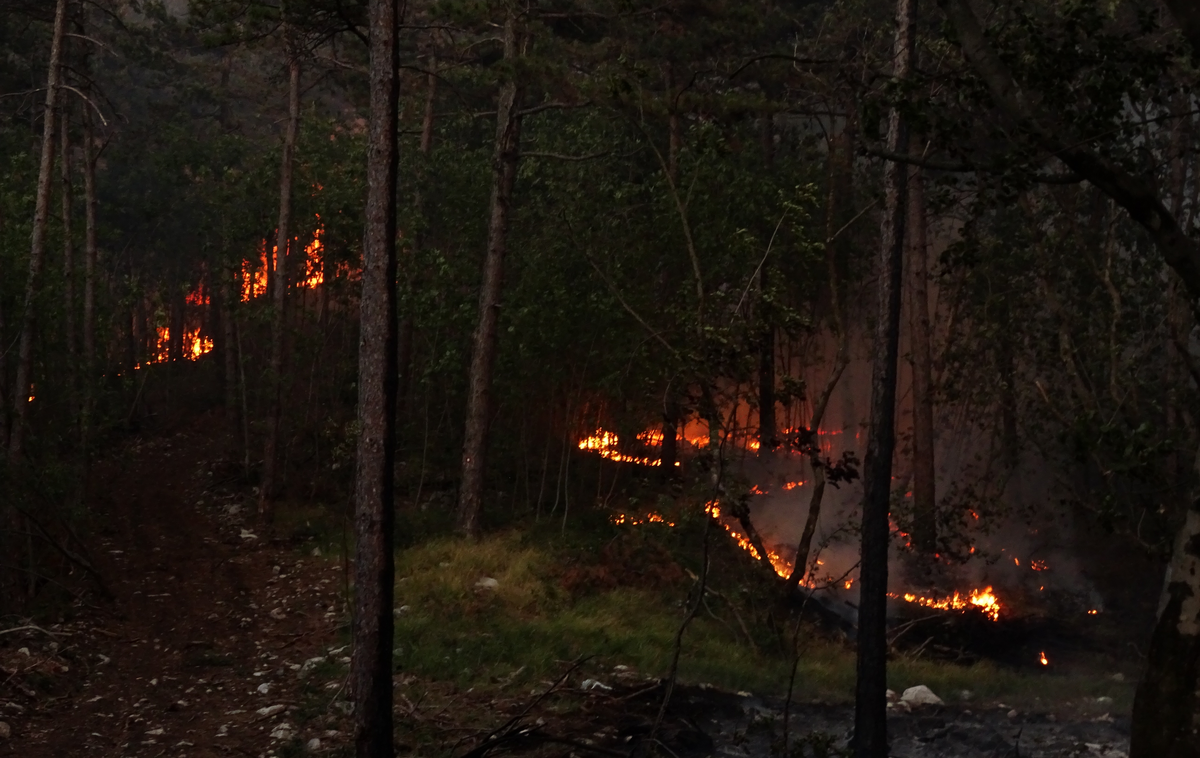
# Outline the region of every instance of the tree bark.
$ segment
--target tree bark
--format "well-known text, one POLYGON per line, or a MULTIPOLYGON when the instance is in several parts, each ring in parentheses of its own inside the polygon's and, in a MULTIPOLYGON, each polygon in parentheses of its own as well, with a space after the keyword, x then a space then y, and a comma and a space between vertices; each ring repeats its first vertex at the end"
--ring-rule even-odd
POLYGON ((96 270, 98 255, 97 217, 97 201, 95 180, 96 158, 94 151, 94 132, 92 115, 86 103, 83 108, 83 144, 85 207, 85 235, 82 331, 83 353, 83 378, 82 387, 83 397, 80 433, 82 454, 86 467, 90 454, 90 440, 95 408, 95 387, 97 368, 95 314, 96 270))
POLYGON ((36 194, 29 267, 25 291, 18 356, 12 401, 14 408, 8 450, 10 463, 17 463, 24 453, 25 429, 30 390, 32 385, 32 362, 38 282, 44 261, 45 241, 55 149, 56 110, 58 101, 62 47, 68 0, 58 0, 54 20, 43 120, 42 150, 36 194))
MULTIPOLYGON (((660 472, 665 479, 673 479, 676 475, 676 463, 678 459, 678 439, 681 431, 680 426, 683 420, 683 411, 679 392, 672 381, 668 386, 664 402, 660 449, 660 472)), ((666 76, 666 88, 669 101, 667 169, 670 185, 674 188, 678 184, 679 156, 682 143, 682 133, 681 120, 674 107, 674 78, 672 66, 668 65, 666 76)), ((664 266, 660 280, 660 289, 666 298, 671 289, 671 270, 669 266, 664 266)))
POLYGON ((1130 758, 1189 758, 1200 754, 1200 743, 1193 725, 1197 707, 1197 680, 1200 675, 1200 534, 1200 498, 1192 502, 1183 525, 1178 532, 1171 561, 1168 568, 1156 625, 1149 648, 1146 671, 1137 688, 1132 712, 1130 758))
MULTIPOLYGON (((419 173, 417 177, 414 203, 418 227, 412 237, 410 263, 426 245, 427 235, 426 226, 428 181, 434 131, 437 82, 437 60, 435 51, 431 53, 427 77, 425 106, 422 121, 420 145, 419 173)), ((411 303, 401 319, 398 352, 398 418, 403 418, 412 383, 412 358, 415 324, 411 303)))
POLYGON ((75 253, 73 233, 73 192, 71 171, 69 111, 65 102, 61 109, 61 154, 60 158, 61 204, 63 222, 63 269, 64 287, 63 291, 64 329, 67 352, 67 368, 68 412, 71 418, 78 418, 78 380, 79 374, 75 316, 75 253))
POLYGON ((931 556, 937 551, 937 531, 935 485, 935 452, 931 336, 932 332, 928 301, 928 262, 927 221, 922 169, 909 166, 908 209, 909 253, 912 264, 911 278, 910 317, 911 363, 913 382, 913 543, 919 552, 931 556))
MULTIPOLYGON (((886 705, 886 600, 888 573, 890 487, 895 436, 895 405, 903 259, 907 202, 907 167, 890 161, 884 167, 885 204, 881 233, 878 290, 878 314, 873 348, 872 395, 868 445, 864 462, 864 494, 862 522, 854 758, 884 758, 888 755, 886 705)), ((913 55, 916 0, 897 0, 894 79, 906 79, 913 55)), ((901 151, 908 146, 907 126, 899 110, 893 107, 889 115, 888 150, 901 151)))
POLYGON ((355 743, 357 758, 392 758, 392 676, 394 564, 394 487, 396 379, 396 183, 398 168, 397 136, 399 81, 398 31, 400 22, 397 0, 371 0, 369 8, 370 32, 370 110, 367 179, 368 185, 361 294, 358 393, 358 436, 354 520, 356 550, 351 683, 355 707, 355 743))
POLYGON ((238 373, 234 313, 239 293, 234 281, 239 273, 235 269, 221 272, 219 291, 223 346, 223 398, 225 422, 230 441, 231 454, 237 447, 239 413, 238 412, 238 373))
POLYGON ((266 523, 273 522, 275 502, 281 488, 282 473, 279 464, 279 448, 283 399, 284 350, 286 318, 286 297, 288 285, 287 265, 292 205, 294 155, 300 116, 300 51, 294 38, 295 32, 289 25, 285 30, 289 54, 289 113, 281 162, 279 211, 272 283, 272 308, 271 351, 268 372, 270 391, 262 478, 259 506, 259 518, 266 523))
MULTIPOLYGON (((474 338, 469 383, 465 436, 462 460, 462 482, 457 515, 457 530, 464 535, 477 536, 480 532, 488 427, 491 410, 491 383, 497 343, 497 331, 510 210, 519 157, 520 121, 520 90, 514 77, 502 84, 499 96, 493 165, 493 180, 488 231, 488 244, 480 295, 478 320, 474 338)), ((510 8, 504 27, 504 59, 511 62, 518 58, 518 49, 515 11, 510 8)))

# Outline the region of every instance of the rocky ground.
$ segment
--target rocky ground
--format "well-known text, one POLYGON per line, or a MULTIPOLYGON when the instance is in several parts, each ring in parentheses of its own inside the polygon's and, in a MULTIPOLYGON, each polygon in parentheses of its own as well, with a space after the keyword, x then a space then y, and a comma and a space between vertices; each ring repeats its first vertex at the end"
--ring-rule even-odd
POLYGON ((91 512, 95 531, 88 544, 92 560, 114 597, 105 600, 97 593, 76 602, 71 622, 25 626, 0 638, 0 662, 5 676, 0 694, 2 752, 33 758, 56 756, 264 755, 296 745, 331 751, 345 742, 343 676, 345 660, 342 570, 338 564, 299 551, 296 545, 275 544, 248 524, 246 494, 222 485, 213 464, 221 458, 211 442, 198 433, 181 432, 169 437, 132 442, 97 468, 91 512))
MULTIPOLYGON (((0 754, 41 758, 68 756, 227 756, 350 755, 345 677, 347 662, 344 566, 302 542, 273 540, 253 523, 253 494, 222 474, 220 448, 212 436, 190 430, 129 441, 96 468, 88 551, 112 598, 98 590, 79 597, 60 623, 20 621, 0 633, 0 754)), ((644 756, 651 735, 677 757, 837 756, 848 734, 853 712, 846 705, 792 704, 785 736, 782 701, 699 686, 679 686, 659 730, 652 727, 663 695, 660 683, 623 667, 608 672, 584 666, 556 681, 503 697, 397 674, 397 754, 447 755, 468 758, 511 752, 553 756, 644 756)), ((1054 756, 1124 757, 1129 724, 1120 716, 1081 717, 1018 713, 998 704, 972 710, 933 704, 891 710, 892 755, 902 758, 1047 758, 1054 756)))

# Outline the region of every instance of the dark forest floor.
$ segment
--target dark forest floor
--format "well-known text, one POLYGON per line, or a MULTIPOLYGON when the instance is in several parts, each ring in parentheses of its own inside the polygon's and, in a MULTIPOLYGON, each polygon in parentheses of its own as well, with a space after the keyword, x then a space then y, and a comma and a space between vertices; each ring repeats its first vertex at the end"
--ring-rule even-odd
POLYGON ((343 667, 327 663, 349 654, 340 648, 339 625, 345 622, 340 566, 320 557, 303 557, 294 545, 274 544, 246 521, 241 497, 232 489, 223 492, 212 467, 221 457, 212 435, 188 429, 165 436, 130 441, 96 467, 89 510, 93 532, 89 542, 94 563, 115 596, 112 601, 94 598, 74 609, 74 620, 5 636, 0 649, 0 665, 12 673, 1 696, 8 700, 3 716, 13 734, 0 751, 32 758, 56 756, 259 755, 270 749, 318 740, 323 748, 345 742, 344 717, 334 701, 341 696, 343 667), (314 710, 314 699, 329 707, 314 710))
MULTIPOLYGON (((313 554, 313 543, 271 538, 253 523, 253 493, 224 472, 219 422, 215 417, 132 438, 110 451, 94 472, 87 541, 93 561, 115 597, 109 601, 92 592, 74 603, 61 623, 43 622, 0 636, 0 719, 10 727, 10 737, 0 737, 0 754, 37 758, 65 756, 242 756, 349 755, 344 565, 338 558, 313 554)), ((566 758, 642 756, 662 697, 661 682, 624 666, 609 670, 591 661, 558 681, 479 690, 397 674, 397 753, 477 758, 507 752, 566 758)), ((1019 756, 1123 756, 1129 723, 1121 716, 1022 712, 980 703, 974 711, 961 705, 926 707, 892 715, 893 756, 979 758, 1019 756)), ((854 714, 848 705, 817 703, 792 704, 787 753, 783 749, 783 703, 775 699, 693 685, 679 686, 657 737, 678 758, 839 755, 854 714)))

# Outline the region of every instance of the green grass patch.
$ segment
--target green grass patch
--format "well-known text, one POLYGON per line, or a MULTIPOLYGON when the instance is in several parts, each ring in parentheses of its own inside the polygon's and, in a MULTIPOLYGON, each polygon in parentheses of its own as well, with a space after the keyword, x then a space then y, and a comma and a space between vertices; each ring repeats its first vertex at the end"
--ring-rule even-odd
MULTIPOLYGON (((402 552, 398 560, 396 606, 406 608, 397 619, 398 666, 403 670, 469 687, 509 680, 524 681, 543 679, 562 669, 563 662, 594 655, 603 666, 626 665, 652 677, 668 671, 674 637, 685 612, 686 585, 661 589, 616 586, 575 597, 562 586, 568 575, 550 551, 528 544, 512 531, 476 542, 444 538, 402 552), (475 586, 485 577, 498 581, 494 591, 475 586)), ((786 675, 782 661, 759 654, 722 622, 700 615, 688 630, 684 642, 680 673, 685 679, 738 689, 778 687, 786 675)))
MULTIPOLYGON (((674 637, 685 612, 684 604, 692 581, 680 569, 678 582, 661 578, 668 573, 660 567, 644 582, 645 567, 631 557, 628 577, 619 577, 625 558, 648 552, 647 538, 624 551, 612 549, 619 535, 602 548, 510 530, 476 542, 442 537, 399 552, 397 567, 396 607, 404 609, 396 619, 397 669, 462 688, 526 687, 555 677, 567 662, 586 655, 596 659, 587 670, 600 679, 615 665, 626 665, 647 676, 663 676, 669 669, 674 637), (497 581, 494 590, 477 586, 485 577, 497 581)), ((969 666, 898 656, 889 665, 889 685, 896 690, 923 683, 949 703, 1003 703, 1025 710, 1068 702, 1085 710, 1127 712, 1133 688, 1100 672, 1094 674, 1012 670, 985 662, 969 666), (1113 702, 1094 703, 1096 697, 1111 697, 1113 702)), ((746 601, 735 616, 728 604, 711 597, 685 633, 680 666, 681 680, 771 695, 785 694, 791 664, 777 634, 746 601), (743 623, 757 643, 753 645, 742 630, 743 623)), ((797 700, 849 701, 854 690, 855 658, 852 647, 810 630, 803 631, 795 690, 797 700)), ((723 595, 740 603, 737 588, 721 587, 723 595)))

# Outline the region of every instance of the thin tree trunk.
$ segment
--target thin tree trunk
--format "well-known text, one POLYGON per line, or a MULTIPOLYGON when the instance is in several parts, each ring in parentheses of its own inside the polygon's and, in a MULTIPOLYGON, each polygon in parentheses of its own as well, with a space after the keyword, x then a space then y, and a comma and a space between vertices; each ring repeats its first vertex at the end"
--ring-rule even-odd
POLYGON ((43 121, 42 151, 36 194, 28 277, 26 282, 16 374, 12 399, 14 409, 8 449, 9 462, 18 463, 24 452, 25 430, 29 396, 32 383, 32 359, 35 323, 35 304, 39 279, 44 260, 45 241, 55 149, 55 120, 59 90, 61 53, 68 0, 58 0, 56 10, 52 38, 43 121))
MULTIPOLYGON (((519 157, 520 125, 520 91, 515 80, 511 79, 502 85, 499 96, 493 167, 493 180, 488 231, 488 246, 480 295, 478 322, 474 337, 469 383, 465 436, 462 460, 462 481, 457 518, 457 528, 460 533, 471 536, 479 535, 484 483, 488 425, 490 420, 492 375, 497 343, 497 333, 510 210, 519 157)), ((516 19, 511 8, 504 26, 504 57, 512 62, 518 55, 516 19)))
MULTIPOLYGON (((677 476, 676 465, 678 459, 678 440, 683 419, 683 412, 679 398, 679 392, 671 381, 664 398, 663 419, 661 430, 660 457, 661 475, 668 480, 677 476)), ((679 155, 682 143, 682 133, 681 120, 674 109, 674 82, 673 69, 668 65, 666 80, 667 96, 672 100, 669 105, 667 170, 672 188, 677 186, 679 155)), ((671 290, 671 270, 669 266, 664 266, 660 280, 660 290, 666 298, 671 290)))
MULTIPOLYGON (((768 323, 761 332, 759 348, 759 411, 759 457, 766 457, 772 455, 777 439, 777 425, 775 383, 776 379, 776 349, 774 324, 768 323)), ((770 173, 774 164, 774 139, 773 118, 769 113, 762 116, 761 131, 761 142, 764 170, 770 173)), ((770 261, 764 260, 759 286, 760 296, 760 318, 769 321, 770 313, 765 312, 769 306, 766 298, 772 266, 770 261)))
POLYGON ((908 250, 912 260, 911 321, 911 334, 913 393, 913 503, 914 509, 913 542, 918 551, 930 556, 937 551, 937 529, 935 487, 935 451, 931 340, 932 330, 928 302, 928 264, 927 221, 922 171, 919 167, 910 167, 909 182, 908 225, 910 238, 908 250))
POLYGON ((230 440, 230 452, 236 450, 238 435, 238 372, 235 333, 234 310, 237 306, 238 292, 234 285, 236 271, 230 270, 221 275, 219 288, 223 345, 223 362, 224 376, 223 389, 225 421, 230 440))
POLYGON ((287 265, 292 205, 292 191, 295 148, 300 116, 300 54, 293 36, 295 32, 289 27, 284 32, 288 37, 289 59, 289 114, 282 154, 280 181, 280 200, 273 274, 271 351, 268 372, 270 390, 262 479, 259 506, 259 518, 266 523, 273 521, 275 500, 280 493, 282 477, 279 462, 284 376, 284 349, 286 318, 285 306, 288 283, 287 265))
POLYGON ((359 425, 354 518, 356 549, 351 684, 355 707, 355 741, 357 758, 390 758, 393 754, 392 705, 394 476, 397 373, 396 358, 396 183, 398 168, 398 29, 400 21, 396 0, 370 0, 370 122, 367 175, 368 185, 360 314, 358 421, 359 425))
POLYGON ((83 410, 80 429, 82 454, 86 467, 90 459, 90 441, 95 409, 95 387, 97 368, 95 312, 96 270, 98 256, 97 215, 97 202, 95 180, 96 158, 94 154, 94 135, 92 115, 86 104, 81 108, 83 115, 83 143, 85 206, 85 236, 82 340, 83 344, 83 410))
POLYGON ((67 355, 67 366, 68 412, 71 418, 78 418, 78 378, 79 374, 75 316, 75 253, 73 233, 73 192, 71 170, 69 111, 65 103, 61 109, 61 154, 60 158, 61 200, 63 222, 63 269, 64 287, 63 291, 64 327, 67 355))
POLYGON ((850 196, 849 177, 853 164, 853 150, 850 132, 851 126, 847 124, 846 131, 832 140, 830 145, 829 172, 825 220, 826 234, 824 250, 829 290, 830 313, 833 333, 837 341, 837 348, 826 384, 814 407, 808 426, 811 439, 806 453, 812 473, 814 485, 802 534, 797 546, 792 569, 785 586, 788 594, 802 582, 807 572, 812 542, 820 519, 826 485, 825 467, 821 457, 819 434, 823 424, 823 418, 836 387, 849 362, 849 340, 842 315, 836 241, 842 199, 850 196))
MULTIPOLYGON (((437 75, 437 63, 436 52, 432 52, 430 59, 420 144, 419 174, 417 178, 414 204, 418 227, 412 237, 410 264, 415 261, 426 242, 426 208, 430 158, 434 133, 437 75)), ((399 384, 397 417, 403 417, 412 384, 412 362, 415 322, 410 301, 400 323, 398 355, 399 384)))
POLYGON ((183 361, 183 334, 185 322, 185 300, 183 292, 173 287, 168 305, 169 319, 168 344, 168 361, 173 362, 183 361))
MULTIPOLYGON (((6 356, 6 351, 0 348, 0 453, 6 452, 9 438, 8 389, 8 372, 6 356)), ((6 341, 6 325, 3 304, 3 298, 0 298, 0 344, 6 341)))
MULTIPOLYGON (((862 522, 854 758, 884 758, 888 755, 886 700, 886 612, 888 569, 890 484, 895 438, 895 406, 903 257, 907 203, 907 167, 891 161, 884 166, 885 206, 883 215, 878 273, 878 315, 873 349, 872 396, 868 445, 864 463, 864 494, 862 522)), ((894 79, 906 79, 913 55, 916 0, 897 0, 894 79)), ((888 149, 898 153, 908 146, 907 126, 898 109, 894 107, 889 114, 888 149)))

